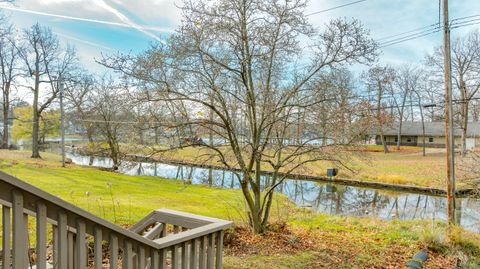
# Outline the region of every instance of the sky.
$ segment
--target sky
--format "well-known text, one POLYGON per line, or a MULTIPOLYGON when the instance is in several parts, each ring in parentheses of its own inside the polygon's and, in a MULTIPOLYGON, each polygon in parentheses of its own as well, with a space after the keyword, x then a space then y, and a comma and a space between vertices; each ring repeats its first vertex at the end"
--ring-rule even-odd
MULTIPOLYGON (((181 0, 16 0, 13 4, 1 3, 0 7, 4 13, 10 16, 12 22, 19 28, 25 28, 37 23, 50 27, 63 44, 73 44, 76 48, 81 62, 91 71, 100 71, 104 69, 94 61, 103 55, 118 52, 129 53, 138 53, 146 49, 153 42, 157 42, 168 37, 181 22, 181 13, 177 6, 181 5, 181 0)), ((309 14, 354 2, 358 3, 308 16, 311 23, 319 28, 332 19, 340 17, 359 19, 371 32, 372 37, 380 42, 387 41, 386 37, 438 23, 439 13, 438 0, 311 0, 306 11, 309 14)), ((405 63, 418 63, 422 61, 426 53, 432 51, 433 47, 442 45, 442 36, 439 32, 427 36, 382 48, 380 61, 384 64, 399 65, 405 63)), ((480 14, 480 0, 458 0, 450 3, 450 19, 480 14)), ((480 28, 480 24, 476 24, 452 30, 452 39, 480 28)))

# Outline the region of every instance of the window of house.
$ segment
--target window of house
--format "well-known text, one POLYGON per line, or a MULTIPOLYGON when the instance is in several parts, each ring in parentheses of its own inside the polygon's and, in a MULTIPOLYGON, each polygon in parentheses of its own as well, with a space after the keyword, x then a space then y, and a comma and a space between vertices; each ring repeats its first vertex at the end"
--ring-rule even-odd
POLYGON ((395 137, 395 142, 398 142, 398 137, 395 137))
POLYGON ((435 142, 434 141, 434 138, 433 137, 429 137, 428 141, 431 143, 435 142))
POLYGON ((407 142, 411 142, 411 138, 407 138, 407 142))

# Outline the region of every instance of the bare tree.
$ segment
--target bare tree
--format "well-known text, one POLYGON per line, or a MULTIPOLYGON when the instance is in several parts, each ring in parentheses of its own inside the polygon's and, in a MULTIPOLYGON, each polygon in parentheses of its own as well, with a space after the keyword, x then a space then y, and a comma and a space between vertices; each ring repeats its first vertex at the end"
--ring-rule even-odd
POLYGON ((2 20, 0 28, 0 76, 1 82, 2 104, 3 126, 2 143, 0 147, 5 149, 9 147, 9 115, 11 112, 11 106, 13 99, 13 92, 15 88, 15 80, 20 75, 19 62, 19 52, 18 47, 19 45, 14 35, 13 28, 4 17, 2 20))
MULTIPOLYGON (((459 124, 462 132, 461 141, 461 148, 462 156, 465 156, 467 149, 466 141, 467 137, 467 131, 469 122, 470 108, 472 100, 480 90, 480 34, 477 30, 465 36, 457 39, 452 42, 452 76, 456 92, 459 99, 457 103, 459 106, 459 124)), ((440 48, 436 48, 433 54, 428 56, 427 59, 428 63, 440 73, 443 73, 443 50, 440 48)))
POLYGON ((84 70, 80 70, 81 74, 76 75, 74 79, 70 81, 67 81, 64 91, 65 100, 67 101, 68 108, 73 112, 75 116, 72 120, 78 122, 83 128, 89 142, 92 143, 94 142, 94 123, 87 120, 93 118, 94 105, 92 95, 96 82, 95 77, 84 70))
POLYGON ((310 131, 308 127, 311 125, 317 126, 319 134, 324 134, 320 144, 328 145, 327 137, 335 137, 337 141, 344 143, 350 141, 365 131, 366 126, 362 126, 365 119, 361 110, 365 108, 361 103, 361 98, 355 92, 355 84, 353 75, 347 68, 334 68, 330 72, 325 73, 319 81, 317 86, 318 97, 322 98, 317 105, 306 109, 303 115, 304 119, 303 121, 307 123, 303 131, 310 131))
POLYGON ((384 153, 388 153, 388 148, 387 143, 384 136, 384 130, 387 125, 391 123, 391 116, 385 109, 385 97, 391 90, 392 85, 395 78, 395 70, 388 66, 375 66, 368 70, 363 76, 366 82, 369 92, 373 95, 373 99, 375 103, 375 124, 376 130, 379 134, 384 151, 384 153))
POLYGON ((32 142, 32 158, 40 158, 39 149, 39 122, 42 111, 49 107, 58 95, 59 89, 57 86, 58 79, 62 77, 66 78, 71 68, 73 68, 76 61, 75 51, 71 46, 64 49, 60 46, 58 40, 49 28, 43 27, 38 24, 36 24, 24 31, 23 39, 25 44, 21 52, 21 56, 27 68, 28 73, 24 75, 27 79, 31 79, 33 86, 27 86, 33 92, 33 119, 32 142))
POLYGON ((182 8, 184 16, 183 23, 176 34, 172 35, 167 45, 157 45, 138 57, 119 56, 107 58, 102 61, 104 65, 135 78, 151 89, 144 92, 144 99, 171 103, 182 102, 187 109, 178 122, 170 122, 172 128, 187 127, 198 134, 202 129, 213 132, 220 140, 227 141, 226 145, 214 143, 191 143, 183 146, 201 146, 210 150, 213 159, 227 167, 238 167, 241 171, 237 177, 248 208, 248 216, 254 233, 262 233, 268 221, 274 190, 286 177, 279 171, 289 173, 317 160, 337 160, 327 147, 313 146, 311 142, 320 138, 318 134, 304 134, 301 143, 288 144, 289 133, 296 124, 299 113, 326 100, 318 96, 314 86, 324 71, 341 64, 370 62, 376 55, 374 42, 368 37, 368 33, 358 21, 334 20, 327 24, 322 32, 317 32, 308 22, 304 13, 307 1, 221 0, 216 2, 202 1, 185 1, 182 8), (262 171, 265 167, 272 171, 272 177, 267 181, 262 176, 262 171), (314 41, 304 46, 299 42, 301 37, 307 37, 314 41), (309 59, 301 58, 304 55, 314 55, 309 59), (298 67, 297 62, 309 63, 298 67))
POLYGON ((106 75, 98 79, 92 94, 90 96, 93 107, 93 117, 84 121, 92 123, 97 130, 102 139, 107 143, 107 154, 111 159, 113 163, 113 169, 118 170, 124 156, 121 150, 120 145, 122 138, 126 136, 127 131, 131 126, 129 122, 130 117, 129 113, 130 107, 127 90, 121 85, 115 84, 112 77, 106 75))
MULTIPOLYGON (((413 95, 420 97, 417 93, 419 90, 419 84, 422 77, 422 73, 417 67, 411 66, 402 66, 398 71, 394 83, 394 87, 392 87, 392 96, 393 102, 397 110, 399 125, 397 137, 397 149, 400 149, 401 141, 402 128, 403 124, 402 124, 405 119, 405 110, 407 103, 407 99, 410 98, 410 106, 412 110, 410 113, 413 121, 415 120, 415 113, 412 108, 417 107, 418 102, 413 103, 413 95)), ((423 111, 420 107, 422 115, 423 120, 423 111)))

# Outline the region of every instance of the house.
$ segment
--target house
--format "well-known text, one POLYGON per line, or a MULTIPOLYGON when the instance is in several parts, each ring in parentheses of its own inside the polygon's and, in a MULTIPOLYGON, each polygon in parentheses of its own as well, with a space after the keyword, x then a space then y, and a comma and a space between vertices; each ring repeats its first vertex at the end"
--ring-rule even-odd
MULTIPOLYGON (((401 141, 400 145, 409 146, 423 146, 423 133, 422 122, 402 122, 401 141)), ((445 122, 425 122, 425 143, 426 147, 445 148, 445 122)), ((470 122, 468 126, 466 143, 467 149, 471 149, 480 145, 480 122, 470 122)), ((389 126, 385 127, 383 132, 387 145, 396 145, 398 140, 398 133, 399 123, 397 122, 389 126)), ((461 129, 456 126, 454 130, 455 144, 458 148, 461 144, 461 129)), ((377 130, 374 134, 376 145, 382 145, 380 134, 377 130)))

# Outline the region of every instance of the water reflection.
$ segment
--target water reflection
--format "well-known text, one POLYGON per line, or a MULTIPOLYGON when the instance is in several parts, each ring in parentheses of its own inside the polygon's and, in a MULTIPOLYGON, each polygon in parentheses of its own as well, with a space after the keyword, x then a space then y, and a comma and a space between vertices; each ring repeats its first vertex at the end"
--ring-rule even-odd
MULTIPOLYGON (((405 220, 416 219, 447 220, 446 211, 447 204, 445 198, 411 193, 388 191, 309 181, 288 179, 278 186, 277 191, 284 194, 299 206, 311 207, 314 211, 340 215, 361 216, 370 216, 382 219, 401 219, 405 220)), ((236 172, 161 163, 149 163, 125 162, 120 168, 120 172, 130 175, 138 175, 155 176, 186 181, 196 184, 205 184, 213 187, 230 188, 239 188, 236 172)), ((480 200, 471 198, 458 199, 457 219, 463 227, 476 232, 480 232, 480 200)), ((109 158, 82 156, 72 152, 67 155, 75 164, 88 165, 102 167, 112 167, 112 162, 109 158)), ((263 176, 262 181, 270 180, 268 176, 263 176)))

